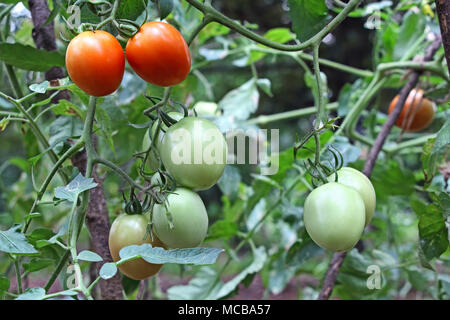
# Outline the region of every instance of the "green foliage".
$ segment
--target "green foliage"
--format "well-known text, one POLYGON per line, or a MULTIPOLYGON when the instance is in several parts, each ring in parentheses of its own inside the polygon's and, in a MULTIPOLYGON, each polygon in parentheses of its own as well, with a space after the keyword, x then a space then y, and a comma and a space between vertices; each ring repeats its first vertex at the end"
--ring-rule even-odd
MULTIPOLYGON (((98 277, 107 281, 118 273, 117 265, 138 258, 165 265, 160 274, 173 285, 162 293, 155 280, 149 283, 153 298, 186 299, 227 299, 238 295, 257 278, 262 280, 264 295, 251 298, 271 298, 295 286, 298 298, 315 299, 320 292, 332 255, 315 244, 306 231, 303 221, 303 205, 315 182, 304 163, 318 161, 330 167, 336 166, 337 159, 327 148, 332 147, 342 155, 342 165, 362 170, 374 140, 387 120, 386 110, 393 96, 399 93, 410 73, 401 63, 416 63, 415 57, 424 53, 429 43, 429 31, 438 32, 438 21, 430 12, 435 8, 432 2, 391 1, 363 2, 349 14, 349 24, 335 25, 331 36, 321 42, 319 72, 315 75, 310 47, 297 51, 281 51, 250 39, 253 32, 279 45, 300 45, 330 24, 342 9, 324 0, 289 0, 286 7, 274 0, 271 6, 250 1, 251 11, 244 2, 218 1, 213 7, 241 19, 227 21, 234 29, 214 21, 202 29, 190 45, 192 71, 185 81, 171 89, 169 101, 160 111, 180 111, 183 105, 192 116, 195 105, 199 107, 199 116, 212 120, 224 134, 233 129, 244 130, 279 129, 279 141, 267 140, 257 148, 268 147, 268 162, 279 165, 275 175, 262 175, 263 164, 228 164, 216 187, 199 193, 206 205, 209 218, 208 234, 201 248, 167 249, 146 245, 125 247, 120 253, 121 262, 107 262, 96 252, 86 226, 81 228, 78 243, 71 243, 77 222, 82 226, 81 198, 99 185, 77 171, 74 158, 65 159, 43 192, 37 192, 54 168, 53 154, 58 159, 83 136, 90 97, 66 78, 53 82, 45 80, 44 73, 54 66, 64 67, 64 51, 67 45, 59 36, 59 30, 67 37, 62 17, 68 20, 67 1, 51 1, 51 13, 46 23, 55 23, 58 50, 53 52, 35 49, 32 35, 32 20, 5 15, 0 18, 0 62, 13 69, 0 68, 0 135, 2 143, 0 158, 0 252, 0 298, 15 298, 15 263, 19 263, 21 275, 47 282, 69 249, 76 248, 72 258, 85 276, 93 262, 102 265, 98 277), (337 102, 327 105, 328 124, 319 133, 319 146, 313 136, 319 100, 337 102), (64 90, 71 98, 58 100, 54 96, 64 90), (394 68, 378 74, 380 63, 394 68), (15 100, 17 88, 25 94, 23 100, 15 100), (353 128, 349 128, 348 117, 356 114, 353 128), (294 146, 305 143, 294 159, 294 146), (64 182, 59 173, 64 173, 70 182, 64 182), (245 37, 239 30, 246 26, 245 37), (18 106, 28 112, 28 118, 18 106)), ((376 213, 361 240, 363 251, 350 250, 340 270, 332 297, 343 299, 403 299, 417 296, 429 299, 450 299, 448 154, 450 141, 447 67, 441 47, 432 66, 441 72, 425 71, 418 84, 437 105, 436 118, 424 132, 408 133, 395 128, 391 131, 370 175, 377 197, 376 213)), ((144 199, 151 180, 149 169, 140 167, 143 161, 142 138, 153 122, 144 112, 162 98, 167 91, 163 88, 148 84, 127 68, 118 91, 106 97, 98 98, 93 126, 96 157, 111 161, 108 166, 97 164, 96 170, 104 191, 110 220, 123 212, 122 192, 128 194, 132 184, 140 200, 144 199)), ((146 1, 121 1, 116 17, 138 22, 164 20, 173 25, 188 39, 203 20, 203 15, 186 1, 172 0, 146 1)), ((75 286, 77 276, 72 266, 64 264, 57 278, 63 291, 50 294, 42 287, 26 287, 16 299, 71 299, 87 290, 75 286)), ((94 1, 80 1, 82 22, 95 24, 101 21, 93 7, 94 1)), ((122 276, 123 291, 128 299, 136 297, 140 282, 122 276)), ((117 35, 115 27, 108 23, 103 29, 117 35)), ((258 139, 248 134, 246 148, 258 139)), ((0 15, 7 3, 19 2, 7 0, 0 3, 0 15)), ((151 204, 145 214, 151 216, 151 204)))

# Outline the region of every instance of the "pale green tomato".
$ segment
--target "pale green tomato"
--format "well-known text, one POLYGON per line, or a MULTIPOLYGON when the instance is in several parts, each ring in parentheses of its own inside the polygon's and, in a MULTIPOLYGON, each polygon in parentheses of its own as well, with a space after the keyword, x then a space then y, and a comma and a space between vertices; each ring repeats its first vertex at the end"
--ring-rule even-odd
MULTIPOLYGON (((147 161, 149 167, 151 171, 156 171, 159 166, 159 162, 156 154, 152 151, 149 155, 147 161)), ((150 146, 151 142, 150 135, 149 136, 150 129, 147 129, 143 139, 142 150, 147 151, 150 146)), ((161 123, 161 129, 158 135, 158 141, 156 147, 158 149, 163 139, 165 132, 168 128, 164 123, 161 123)), ((184 117, 183 113, 175 112, 169 112, 168 115, 174 120, 178 121, 184 117)), ((158 121, 155 121, 151 128, 152 138, 155 134, 156 130, 158 121)))
POLYGON ((196 112, 198 116, 212 116, 217 114, 218 106, 217 104, 213 102, 200 101, 196 103, 193 108, 196 112))
POLYGON ((168 129, 160 146, 160 153, 161 159, 166 169, 173 177, 179 185, 198 190, 206 190, 213 186, 219 179, 222 175, 226 165, 227 151, 227 144, 223 135, 213 122, 208 120, 196 117, 185 117, 168 129))
POLYGON ((313 190, 305 200, 303 217, 306 229, 313 241, 321 247, 325 249, 337 252, 347 251, 354 247, 361 237, 364 228, 365 220, 365 208, 364 203, 359 193, 355 189, 332 181, 313 190))
MULTIPOLYGON (((365 214, 366 218, 365 223, 365 227, 369 224, 373 216, 375 210, 376 204, 376 196, 374 188, 371 182, 366 175, 355 169, 348 167, 344 167, 337 171, 338 176, 338 180, 337 182, 353 188, 357 190, 360 194, 364 202, 365 206, 365 214)), ((328 177, 328 181, 335 181, 335 174, 333 174, 328 177)))
POLYGON ((153 225, 154 231, 160 240, 169 248, 190 248, 199 246, 206 236, 208 227, 208 217, 206 209, 202 200, 194 191, 184 188, 177 188, 174 192, 168 195, 167 200, 167 208, 172 218, 173 228, 170 227, 166 209, 164 205, 155 204, 153 211, 153 225))

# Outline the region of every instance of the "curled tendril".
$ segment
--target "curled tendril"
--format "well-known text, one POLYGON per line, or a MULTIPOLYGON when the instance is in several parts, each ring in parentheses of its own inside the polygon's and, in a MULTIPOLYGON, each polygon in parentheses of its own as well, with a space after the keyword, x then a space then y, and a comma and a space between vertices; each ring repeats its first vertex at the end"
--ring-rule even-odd
POLYGON ((144 200, 141 202, 136 195, 134 191, 134 190, 133 186, 130 191, 130 198, 131 199, 127 200, 124 193, 122 193, 125 204, 125 212, 130 215, 135 214, 142 214, 150 210, 153 202, 151 197, 147 194, 145 196, 144 200))

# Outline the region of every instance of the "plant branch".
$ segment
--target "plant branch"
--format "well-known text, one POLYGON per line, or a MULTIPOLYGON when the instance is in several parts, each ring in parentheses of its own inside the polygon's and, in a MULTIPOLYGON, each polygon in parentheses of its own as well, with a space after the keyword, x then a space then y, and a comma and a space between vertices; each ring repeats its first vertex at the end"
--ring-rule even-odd
POLYGON ((450 1, 446 0, 436 0, 436 6, 438 17, 440 25, 442 40, 444 48, 446 61, 447 61, 447 67, 450 73, 450 1))
POLYGON ((337 16, 332 20, 320 31, 312 37, 300 44, 294 45, 287 45, 272 41, 250 30, 213 8, 209 3, 205 3, 195 0, 185 0, 190 4, 212 20, 221 24, 256 42, 271 48, 283 51, 299 51, 312 46, 321 42, 321 41, 326 35, 334 30, 348 15, 352 11, 360 4, 361 0, 351 0, 337 16))

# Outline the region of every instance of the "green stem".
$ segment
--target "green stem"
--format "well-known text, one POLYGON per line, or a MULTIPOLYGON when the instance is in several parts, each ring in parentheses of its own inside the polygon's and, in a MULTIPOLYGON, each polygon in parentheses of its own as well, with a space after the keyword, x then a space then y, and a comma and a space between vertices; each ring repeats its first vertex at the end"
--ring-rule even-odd
POLYGON ((112 162, 108 160, 96 157, 93 162, 101 164, 113 170, 125 180, 132 186, 137 189, 141 190, 145 190, 146 188, 138 184, 122 169, 118 166, 112 162))
MULTIPOLYGON (((289 111, 268 115, 261 115, 252 119, 246 121, 245 124, 260 124, 264 125, 268 123, 297 118, 311 115, 317 112, 317 107, 307 107, 300 109, 289 111)), ((336 110, 340 104, 338 102, 333 102, 324 106, 327 111, 336 110)))
MULTIPOLYGON (((317 102, 316 100, 317 110, 315 129, 317 130, 321 127, 321 123, 326 121, 324 105, 324 97, 325 91, 322 85, 321 73, 319 63, 319 44, 313 46, 314 57, 313 62, 315 78, 316 78, 317 92, 317 102)), ((316 143, 316 149, 320 151, 320 143, 318 146, 316 143)))
POLYGON ((15 269, 16 273, 17 285, 18 293, 21 294, 23 293, 22 286, 22 278, 21 278, 19 262, 17 258, 15 258, 14 261, 15 269))
MULTIPOLYGON (((42 198, 48 186, 57 172, 65 161, 81 149, 84 144, 84 142, 81 138, 77 143, 67 150, 53 166, 51 170, 45 179, 39 190, 36 198, 29 213, 33 213, 37 206, 39 202, 42 198)), ((24 233, 26 232, 31 222, 31 219, 26 222, 26 223, 22 231, 24 233)))
MULTIPOLYGON (((18 100, 12 98, 4 93, 0 92, 0 97, 1 97, 13 103, 17 108, 29 122, 28 124, 36 137, 45 149, 49 149, 50 146, 46 138, 32 117, 18 100)), ((48 151, 48 152, 51 159, 55 164, 59 159, 52 149, 48 151)), ((68 183, 68 178, 65 173, 59 172, 60 175, 64 182, 64 183, 68 183)))
POLYGON ((96 30, 97 30, 114 20, 118 10, 120 4, 120 0, 115 0, 113 6, 110 16, 106 19, 101 22, 96 26, 96 30))
POLYGON ((47 282, 44 288, 47 293, 49 289, 50 289, 54 282, 55 281, 65 265, 70 254, 70 250, 66 250, 64 254, 60 259, 55 270, 47 282))
POLYGON ((205 16, 209 16, 212 20, 222 24, 223 25, 254 41, 264 45, 268 47, 283 51, 299 51, 321 42, 321 41, 325 36, 336 28, 348 15, 354 9, 358 6, 361 0, 351 0, 343 10, 320 31, 312 37, 301 44, 293 45, 287 45, 272 41, 257 34, 243 26, 239 23, 231 19, 215 9, 209 4, 194 0, 185 0, 190 4, 202 12, 205 16))
MULTIPOLYGON (((349 66, 323 58, 319 58, 318 60, 321 65, 325 66, 348 73, 363 77, 370 77, 374 75, 373 71, 361 69, 349 66)), ((262 47, 254 45, 249 47, 249 50, 264 53, 278 55, 282 55, 289 56, 295 59, 299 57, 307 61, 313 61, 314 59, 313 55, 302 52, 303 51, 297 52, 288 52, 280 51, 269 48, 262 47)))
POLYGON ((209 16, 205 16, 203 20, 194 30, 189 37, 188 41, 187 42, 188 46, 190 46, 196 37, 201 31, 204 28, 210 23, 212 22, 212 21, 209 16))

